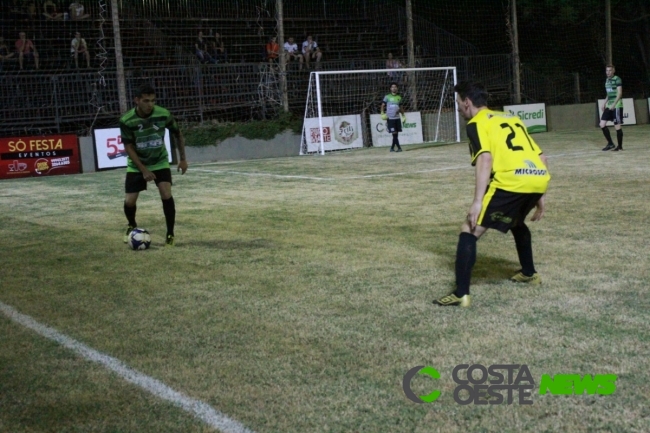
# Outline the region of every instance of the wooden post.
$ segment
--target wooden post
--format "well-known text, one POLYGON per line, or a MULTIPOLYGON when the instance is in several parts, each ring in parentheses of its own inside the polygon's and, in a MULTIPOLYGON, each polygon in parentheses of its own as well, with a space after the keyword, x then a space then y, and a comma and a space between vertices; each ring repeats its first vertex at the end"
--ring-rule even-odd
POLYGON ((512 24, 512 40, 513 70, 514 104, 521 104, 521 86, 520 65, 520 61, 518 43, 518 32, 517 13, 516 0, 512 0, 511 4, 512 6, 511 10, 512 16, 511 20, 512 24))
POLYGON ((278 32, 278 36, 277 34, 279 49, 280 82, 282 97, 282 104, 285 112, 289 111, 286 69, 286 57, 283 52, 284 46, 284 36, 283 13, 283 0, 276 0, 277 19, 276 17, 278 32))
POLYGON ((120 111, 122 114, 126 112, 128 108, 127 104, 125 78, 122 51, 119 20, 118 5, 118 0, 111 0, 112 23, 113 27, 116 67, 116 77, 118 89, 118 96, 120 111))
MULTIPOLYGON (((414 38, 413 25, 412 0, 406 0, 407 37, 408 67, 411 68, 417 67, 415 65, 414 38)), ((413 71, 408 73, 408 78, 411 100, 411 107, 412 111, 417 111, 418 109, 416 75, 413 71)))

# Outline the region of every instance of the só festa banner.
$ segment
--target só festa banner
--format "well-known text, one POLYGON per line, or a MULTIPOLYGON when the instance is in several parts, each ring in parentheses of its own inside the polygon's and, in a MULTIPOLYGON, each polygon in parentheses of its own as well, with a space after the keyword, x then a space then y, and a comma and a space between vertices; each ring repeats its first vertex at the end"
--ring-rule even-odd
POLYGON ((51 135, 49 136, 13 137, 5 138, 0 138, 0 179, 6 179, 81 173, 80 157, 78 139, 77 135, 51 135))

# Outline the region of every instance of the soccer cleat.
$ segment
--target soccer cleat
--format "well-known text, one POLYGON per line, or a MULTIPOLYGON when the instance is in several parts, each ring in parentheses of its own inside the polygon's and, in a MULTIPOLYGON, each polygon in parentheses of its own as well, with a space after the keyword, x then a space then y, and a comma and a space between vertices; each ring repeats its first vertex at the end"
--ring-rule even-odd
POLYGON ((402 152, 402 148, 398 148, 397 152, 402 152))
POLYGON ((166 240, 166 244, 165 242, 166 247, 173 247, 174 245, 174 236, 172 235, 167 235, 166 240))
POLYGON ((617 151, 623 151, 623 148, 621 147, 616 147, 616 148, 611 151, 619 152, 617 151))
POLYGON ((459 298, 453 293, 445 296, 441 298, 434 300, 433 303, 442 306, 452 306, 469 307, 471 304, 471 299, 469 294, 463 296, 459 298))
POLYGON ((541 278, 538 273, 535 273, 531 276, 527 276, 525 275, 520 271, 509 279, 513 282, 525 283, 529 284, 538 285, 542 284, 542 282, 541 278))
POLYGON ((608 143, 607 146, 602 149, 602 151, 607 151, 611 150, 615 148, 615 145, 612 143, 608 143))
POLYGON ((391 147, 390 152, 395 152, 394 148, 392 148, 391 147))
POLYGON ((124 243, 128 243, 130 232, 136 227, 129 225, 126 230, 126 232, 123 239, 124 243))

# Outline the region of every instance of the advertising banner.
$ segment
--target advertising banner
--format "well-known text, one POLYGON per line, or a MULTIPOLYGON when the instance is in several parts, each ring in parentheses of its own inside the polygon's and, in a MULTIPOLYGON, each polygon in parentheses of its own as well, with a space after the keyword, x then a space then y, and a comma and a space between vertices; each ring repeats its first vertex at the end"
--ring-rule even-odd
MULTIPOLYGON (((122 142, 119 128, 109 128, 105 129, 94 129, 95 151, 97 166, 97 170, 113 168, 124 168, 127 166, 126 153, 122 142)), ((169 162, 172 163, 172 156, 169 130, 166 130, 164 140, 169 156, 169 162)))
MULTIPOLYGON (((633 98, 623 98, 623 125, 634 125, 637 123, 636 120, 634 103, 633 98)), ((603 105, 606 99, 599 99, 597 103, 598 105, 598 120, 599 122, 603 113, 603 105)), ((608 121, 606 126, 613 126, 614 122, 608 121)))
MULTIPOLYGON (((345 115, 347 116, 322 117, 322 123, 323 127, 322 132, 325 151, 340 150, 363 147, 363 134, 360 115, 345 115)), ((321 136, 319 132, 319 118, 309 118, 305 120, 305 138, 307 146, 306 153, 320 152, 321 136)))
POLYGON ((504 111, 518 116, 523 122, 527 129, 528 134, 529 133, 547 132, 547 119, 545 105, 544 103, 538 103, 534 104, 514 105, 505 106, 503 107, 504 111))
POLYGON ((51 135, 47 136, 15 137, 0 138, 0 179, 6 179, 80 173, 80 157, 78 139, 76 135, 51 135))
MULTIPOLYGON (((402 125, 402 131, 398 136, 400 145, 409 144, 417 144, 423 142, 423 133, 421 116, 421 112, 406 112, 406 120, 402 125)), ((386 125, 386 121, 381 119, 381 114, 371 114, 370 116, 372 139, 373 147, 383 147, 392 145, 392 134, 387 131, 386 125)))

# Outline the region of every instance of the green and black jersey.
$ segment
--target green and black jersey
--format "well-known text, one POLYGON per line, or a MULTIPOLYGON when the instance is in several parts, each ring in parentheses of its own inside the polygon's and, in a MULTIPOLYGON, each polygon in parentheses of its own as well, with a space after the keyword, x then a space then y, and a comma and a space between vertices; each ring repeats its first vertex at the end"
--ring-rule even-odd
POLYGON ((616 108, 623 108, 623 103, 622 99, 617 102, 616 107, 610 106, 616 100, 617 96, 617 91, 618 87, 622 87, 622 81, 620 77, 614 75, 611 79, 607 77, 605 85, 607 97, 606 106, 611 109, 616 108))
MULTIPOLYGON (((167 109, 159 106, 155 106, 149 116, 145 118, 140 117, 136 112, 135 108, 131 109, 120 118, 120 126, 122 142, 125 144, 133 144, 137 154, 143 164, 151 171, 163 169, 170 167, 168 153, 164 141, 165 129, 169 129, 170 133, 179 131, 178 125, 173 117, 167 109)), ((130 158, 127 155, 127 172, 138 172, 140 171, 130 158)))

